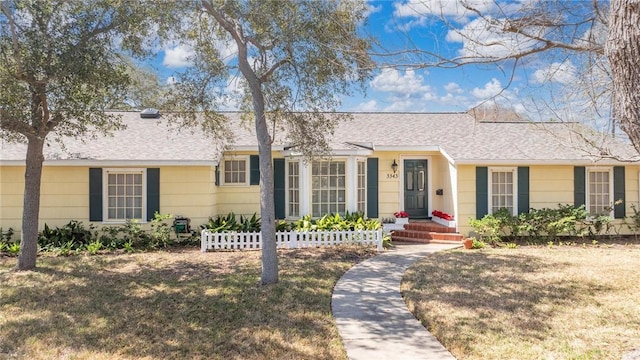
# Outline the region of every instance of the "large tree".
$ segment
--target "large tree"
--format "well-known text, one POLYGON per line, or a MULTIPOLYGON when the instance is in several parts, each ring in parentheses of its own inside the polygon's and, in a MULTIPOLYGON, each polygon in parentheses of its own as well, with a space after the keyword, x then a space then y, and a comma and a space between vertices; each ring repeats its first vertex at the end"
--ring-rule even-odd
POLYGON ((352 92, 351 83, 367 80, 371 63, 368 53, 370 42, 359 34, 358 29, 365 16, 366 4, 360 1, 304 0, 297 1, 263 0, 223 1, 201 0, 186 22, 185 39, 193 50, 193 67, 179 77, 175 87, 173 109, 180 110, 183 120, 207 130, 222 131, 226 121, 216 110, 220 107, 222 96, 230 83, 237 83, 240 100, 238 104, 253 123, 258 142, 260 178, 260 207, 262 242, 262 285, 278 282, 278 261, 276 252, 272 154, 273 133, 282 129, 287 132, 287 140, 305 155, 310 156, 326 153, 327 147, 326 137, 331 134, 335 122, 346 116, 327 116, 339 103, 339 95, 352 92), (187 116, 201 109, 204 120, 187 116))
POLYGON ((129 83, 126 62, 120 54, 125 48, 130 55, 139 56, 146 54, 145 34, 155 28, 149 26, 149 5, 139 1, 34 0, 30 1, 0 1, 0 95, 0 136, 6 141, 27 142, 24 199, 21 238, 21 249, 16 268, 20 270, 34 269, 36 264, 41 177, 44 158, 43 149, 47 141, 60 141, 64 136, 81 137, 105 133, 122 127, 118 118, 104 112, 114 97, 125 92, 129 83))
POLYGON ((454 1, 430 0, 414 0, 404 5, 403 11, 413 16, 436 19, 442 22, 448 30, 447 40, 461 44, 462 48, 456 52, 424 51, 424 47, 417 38, 412 41, 417 45, 415 49, 401 49, 394 54, 393 61, 397 63, 397 54, 406 55, 400 62, 406 66, 447 67, 451 68, 484 64, 497 65, 506 71, 510 80, 516 75, 517 69, 546 62, 548 66, 545 71, 535 72, 539 78, 545 77, 550 90, 555 91, 550 98, 557 103, 551 105, 561 117, 565 114, 575 114, 580 106, 590 107, 589 114, 609 118, 611 102, 613 106, 613 119, 628 136, 638 152, 640 152, 640 69, 637 60, 640 55, 640 0, 584 1, 551 0, 547 1, 458 0, 454 1), (557 87, 557 79, 571 75, 571 79, 561 90, 557 87))

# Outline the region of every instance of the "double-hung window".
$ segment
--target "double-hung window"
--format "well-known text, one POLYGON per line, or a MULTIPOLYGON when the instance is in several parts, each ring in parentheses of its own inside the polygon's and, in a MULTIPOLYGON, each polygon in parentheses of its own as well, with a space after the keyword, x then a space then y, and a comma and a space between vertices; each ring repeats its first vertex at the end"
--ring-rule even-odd
POLYGON ((357 211, 360 212, 365 213, 366 207, 366 161, 357 161, 357 190, 356 188, 357 198, 356 200, 357 204, 357 211))
POLYGON ((287 202, 288 206, 287 213, 289 217, 300 217, 300 161, 289 161, 287 169, 287 202))
POLYGON ((587 182, 586 186, 587 190, 586 202, 586 207, 590 215, 607 215, 611 212, 613 193, 612 178, 611 169, 605 169, 600 168, 596 169, 587 169, 587 182))
POLYGON ((326 214, 335 213, 345 214, 346 210, 346 161, 314 161, 312 164, 311 179, 312 185, 311 189, 312 195, 311 207, 313 217, 319 217, 326 214))
POLYGON ((145 175, 145 170, 141 169, 106 169, 104 172, 105 181, 103 182, 106 187, 106 199, 105 203, 106 217, 106 221, 125 221, 131 219, 144 220, 146 216, 145 207, 146 202, 145 175))
POLYGON ((516 168, 489 168, 489 197, 490 213, 493 214, 504 208, 512 215, 517 215, 517 189, 516 168))
POLYGON ((248 185, 248 162, 246 157, 240 157, 242 158, 226 159, 223 162, 223 183, 227 185, 248 185))

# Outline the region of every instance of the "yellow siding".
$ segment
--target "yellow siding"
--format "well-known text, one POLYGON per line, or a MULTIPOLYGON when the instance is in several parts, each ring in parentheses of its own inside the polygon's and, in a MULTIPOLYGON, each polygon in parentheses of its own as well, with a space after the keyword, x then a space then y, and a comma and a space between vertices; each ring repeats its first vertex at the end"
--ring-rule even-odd
POLYGON ((215 215, 215 201, 214 168, 207 166, 193 166, 189 167, 160 167, 160 210, 162 213, 190 217, 192 228, 197 229, 199 225, 206 223, 209 217, 215 215))
POLYGON ((530 207, 535 209, 546 208, 557 208, 558 204, 574 204, 574 166, 530 166, 530 207))
MULTIPOLYGON (((160 167, 160 211, 165 214, 180 215, 190 217, 195 227, 207 221, 209 216, 215 215, 215 191, 212 167, 202 166, 198 167, 160 167)), ((51 226, 61 226, 73 219, 88 224, 89 206, 89 196, 88 167, 64 167, 44 166, 42 176, 40 217, 39 225, 42 229, 45 222, 51 226)), ((24 166, 2 166, 0 170, 0 227, 6 228, 11 227, 18 231, 21 227, 23 195, 24 191, 24 166)), ((102 226, 102 222, 94 222, 98 227, 102 226)))
POLYGON ((458 230, 460 233, 467 234, 471 229, 468 225, 470 219, 475 218, 476 206, 475 189, 476 183, 475 166, 471 165, 461 165, 457 167, 458 173, 458 218, 457 216, 458 230))
POLYGON ((427 159, 429 163, 430 172, 428 176, 431 191, 428 195, 431 202, 431 207, 428 211, 437 210, 452 213, 454 208, 452 190, 450 183, 450 177, 449 164, 447 159, 438 153, 428 152, 376 152, 372 157, 378 157, 379 161, 379 218, 386 218, 393 217, 394 212, 401 210, 402 196, 401 190, 402 188, 401 182, 402 162, 405 159, 427 159), (394 158, 399 165, 398 176, 394 177, 391 168, 394 158), (435 195, 437 189, 443 189, 443 195, 435 195))
MULTIPOLYGON (((88 169, 81 167, 44 167, 42 175, 40 217, 39 226, 42 227, 44 223, 55 226, 63 225, 73 218, 87 223, 88 219, 88 169)), ((21 227, 24 187, 24 174, 25 168, 21 166, 5 166, 0 168, 1 197, 0 226, 4 228, 13 227, 17 232, 21 227)))
POLYGON ((399 209, 400 199, 400 179, 394 175, 391 166, 394 160, 399 164, 398 176, 401 171, 401 162, 399 158, 399 154, 394 152, 382 152, 380 153, 376 153, 372 156, 378 157, 379 201, 379 218, 388 218, 393 217, 393 213, 403 209, 399 209))

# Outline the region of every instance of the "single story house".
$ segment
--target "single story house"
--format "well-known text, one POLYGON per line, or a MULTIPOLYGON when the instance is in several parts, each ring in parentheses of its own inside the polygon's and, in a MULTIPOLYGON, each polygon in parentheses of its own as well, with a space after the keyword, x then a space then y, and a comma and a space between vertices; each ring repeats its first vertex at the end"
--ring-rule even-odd
MULTIPOLYGON (((619 199, 623 200, 610 215, 623 219, 640 200, 640 162, 623 162, 613 158, 639 158, 633 148, 622 140, 608 139, 595 147, 588 140, 588 128, 579 124, 479 121, 468 113, 353 113, 351 120, 339 123, 330 139, 332 154, 330 158, 307 162, 285 138, 276 138, 273 144, 276 218, 294 220, 306 214, 317 216, 332 212, 363 211, 369 218, 391 218, 396 211, 406 211, 411 219, 429 218, 434 210, 450 214, 456 221, 449 224, 462 234, 470 232, 468 221, 504 207, 515 214, 534 208, 555 207, 559 204, 584 204, 591 213, 599 213, 619 199)), ((259 211, 259 175, 256 137, 252 125, 243 124, 238 113, 226 113, 234 133, 234 142, 222 151, 211 138, 167 125, 166 120, 142 118, 138 112, 121 112, 126 128, 107 137, 83 141, 68 139, 65 151, 53 141, 46 146, 42 182, 40 224, 60 226, 73 219, 99 226, 122 223, 128 218, 148 221, 156 211, 189 217, 194 226, 205 223, 210 216, 232 212, 249 216, 259 211)), ((26 145, 2 142, 0 157, 0 227, 21 229, 26 145)))

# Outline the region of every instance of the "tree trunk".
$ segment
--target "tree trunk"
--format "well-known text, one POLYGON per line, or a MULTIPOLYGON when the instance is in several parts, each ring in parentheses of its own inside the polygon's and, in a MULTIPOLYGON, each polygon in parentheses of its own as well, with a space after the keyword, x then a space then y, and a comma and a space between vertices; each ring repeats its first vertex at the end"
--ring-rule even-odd
POLYGON ((25 181, 23 211, 20 251, 16 268, 18 270, 33 270, 36 266, 38 231, 38 224, 40 204, 40 194, 42 170, 44 158, 43 154, 44 138, 39 138, 36 136, 29 136, 26 160, 25 181))
POLYGON ((258 107, 254 98, 254 107, 256 134, 258 138, 259 148, 260 192, 261 229, 262 247, 262 272, 261 281, 262 285, 278 283, 278 262, 276 246, 275 219, 273 173, 271 146, 271 140, 266 121, 263 102, 258 100, 258 107))
MULTIPOLYGON (((275 221, 275 210, 272 156, 272 149, 271 145, 272 141, 267 124, 265 114, 265 110, 264 95, 262 91, 262 83, 255 74, 243 56, 239 63, 240 69, 243 73, 251 91, 255 121, 255 126, 259 152, 260 188, 260 205, 261 227, 262 251, 262 266, 261 285, 273 284, 278 282, 278 260, 276 246, 275 221)), ((241 50, 245 49, 240 47, 240 54, 247 54, 241 50)))
POLYGON ((612 0, 610 6, 610 14, 608 28, 608 36, 605 50, 611 67, 613 87, 613 114, 619 123, 622 130, 628 135, 636 150, 640 153, 640 66, 637 65, 640 58, 640 0, 612 0))

